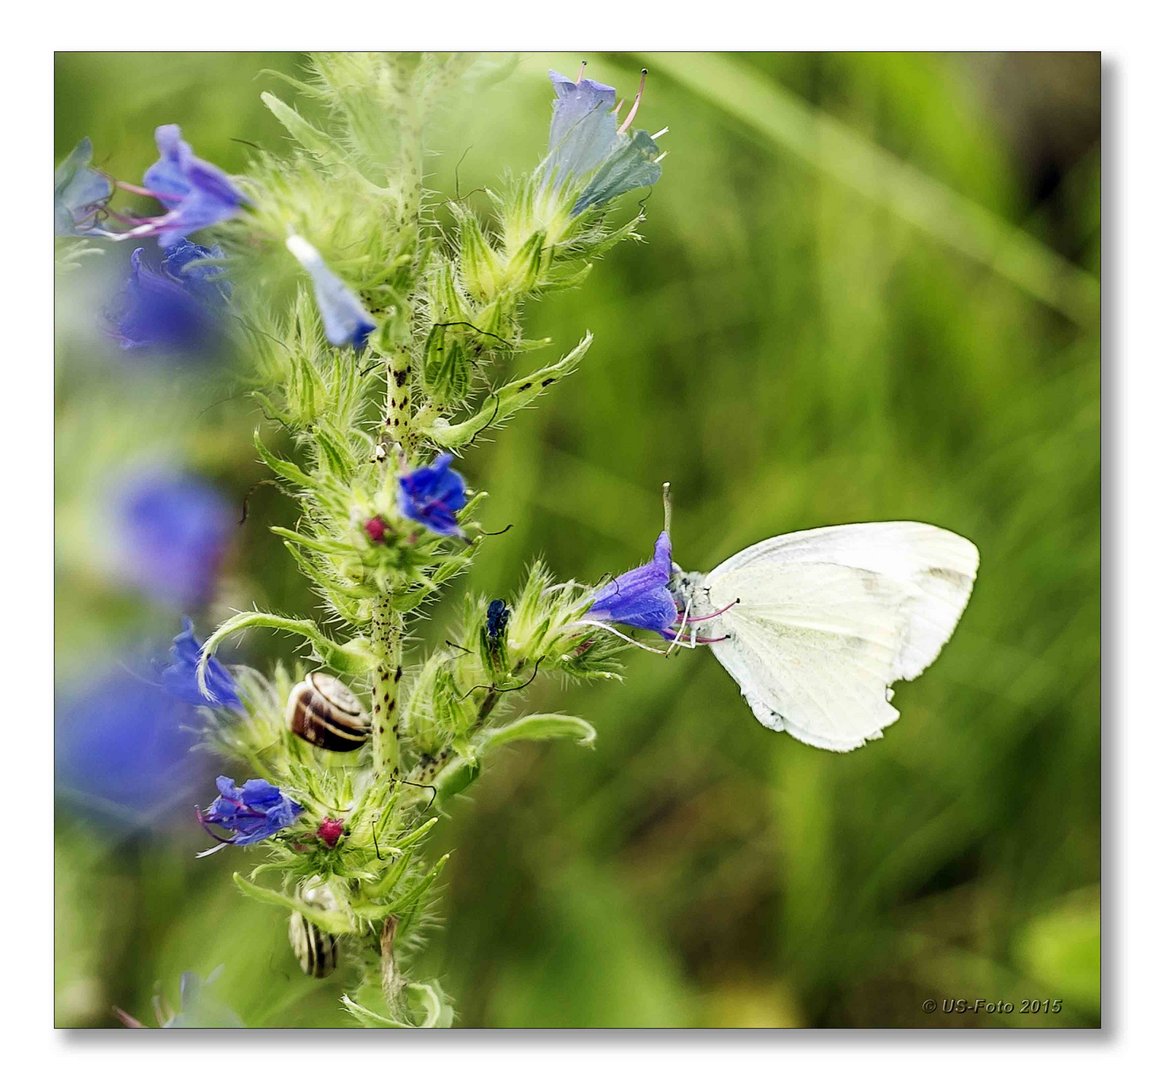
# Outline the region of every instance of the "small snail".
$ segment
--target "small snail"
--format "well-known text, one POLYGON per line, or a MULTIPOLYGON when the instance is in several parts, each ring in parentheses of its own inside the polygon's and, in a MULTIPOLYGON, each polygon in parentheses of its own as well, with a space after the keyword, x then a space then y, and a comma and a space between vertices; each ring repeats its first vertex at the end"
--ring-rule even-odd
POLYGON ((359 700, 347 686, 335 677, 322 673, 310 673, 303 681, 295 686, 289 696, 287 707, 287 718, 292 731, 302 739, 324 749, 339 752, 355 751, 366 742, 370 731, 369 719, 359 700))
MULTIPOLYGON (((338 945, 336 936, 318 927, 299 912, 294 911, 290 917, 289 930, 290 943, 304 973, 316 978, 325 978, 335 970, 338 958, 338 945)), ((332 894, 326 886, 322 885, 302 891, 302 899, 307 903, 324 911, 336 907, 332 894)))

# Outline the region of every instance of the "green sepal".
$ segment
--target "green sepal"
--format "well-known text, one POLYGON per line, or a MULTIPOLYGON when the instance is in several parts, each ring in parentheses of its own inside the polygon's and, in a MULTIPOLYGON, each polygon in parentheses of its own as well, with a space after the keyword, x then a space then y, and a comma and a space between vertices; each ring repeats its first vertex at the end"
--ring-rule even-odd
POLYGON ((402 916, 402 932, 417 903, 429 890, 449 859, 451 853, 447 852, 440 857, 430 870, 426 873, 409 889, 389 906, 393 911, 402 916))
POLYGON ((233 634, 252 628, 263 628, 293 633, 308 641, 318 662, 344 675, 360 675, 372 669, 376 658, 370 642, 364 638, 355 638, 342 645, 331 640, 320 631, 312 620, 293 619, 257 611, 239 613, 222 623, 204 643, 198 668, 198 679, 204 691, 203 675, 208 660, 222 641, 233 634))
POLYGON ((346 154, 334 140, 317 129, 289 105, 267 90, 260 95, 262 101, 298 144, 321 161, 330 164, 339 163, 348 167, 352 167, 346 154))
POLYGON ((276 456, 264 446, 258 429, 254 434, 254 444, 262 460, 270 470, 283 479, 300 487, 311 490, 317 487, 316 481, 294 463, 276 456))
POLYGON ((415 1026, 403 1020, 387 1017, 358 1003, 350 995, 346 994, 341 996, 341 1003, 360 1025, 367 1028, 410 1028, 415 1026))
POLYGON ((362 1004, 346 993, 341 999, 342 1004, 358 1023, 367 1028, 449 1028, 453 1024, 454 1010, 437 981, 428 983, 412 982, 404 986, 405 1006, 415 1018, 415 1022, 400 1018, 387 1016, 362 1004))
POLYGON ((350 921, 338 912, 308 904, 284 893, 261 887, 238 873, 233 873, 233 881, 241 891, 251 898, 297 912, 326 932, 333 934, 343 934, 352 932, 355 928, 350 921))
POLYGON ((478 762, 470 762, 462 758, 457 758, 442 771, 435 784, 437 793, 434 804, 445 805, 448 800, 461 793, 479 778, 482 765, 478 762))
POLYGON ((537 230, 510 259, 506 273, 507 282, 512 291, 523 293, 529 293, 535 288, 549 264, 548 251, 545 247, 545 234, 537 230))
POLYGON ((443 324, 437 324, 432 327, 426 342, 422 368, 422 381, 427 394, 435 401, 448 407, 460 405, 468 396, 472 385, 470 360, 457 332, 448 332, 457 329, 443 324))
POLYGON ((408 1004, 415 1015, 422 1017, 417 1026, 424 1028, 451 1028, 453 1023, 454 1010, 436 981, 429 983, 410 982, 406 987, 406 993, 409 999, 408 1004))
POLYGON ((307 535, 287 527, 275 525, 268 530, 292 543, 311 550, 332 555, 346 553, 347 545, 333 541, 325 541, 313 536, 307 535))
POLYGON ((318 458, 324 461, 330 473, 343 484, 348 484, 357 472, 358 464, 349 453, 339 436, 328 430, 323 425, 319 425, 313 430, 312 435, 318 450, 318 458))
POLYGON ((520 740, 545 740, 572 737, 582 746, 593 746, 596 739, 596 729, 583 719, 565 714, 550 713, 532 715, 520 718, 507 725, 487 731, 479 741, 481 749, 488 750, 520 740))
POLYGON ((497 256, 471 210, 458 204, 450 205, 459 222, 460 232, 460 267, 463 284, 470 295, 479 301, 484 302, 494 298, 502 291, 504 283, 504 273, 497 256))
POLYGON ((459 448, 468 444, 485 429, 502 424, 514 414, 532 403, 551 385, 575 371, 594 339, 589 332, 570 353, 554 364, 544 367, 528 376, 512 380, 501 387, 483 402, 476 415, 465 421, 451 425, 443 419, 434 420, 428 433, 434 442, 447 449, 459 448))

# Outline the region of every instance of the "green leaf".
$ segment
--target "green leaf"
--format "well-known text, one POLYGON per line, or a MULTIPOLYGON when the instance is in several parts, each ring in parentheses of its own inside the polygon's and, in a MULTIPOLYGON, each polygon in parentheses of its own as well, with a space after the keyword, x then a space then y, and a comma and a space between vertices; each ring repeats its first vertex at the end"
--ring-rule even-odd
POLYGON ((312 489, 316 487, 315 481, 297 465, 287 460, 280 458, 273 454, 263 445, 259 431, 254 431, 254 442, 259 455, 268 468, 283 479, 307 489, 312 489))
POLYGON ((223 623, 203 644, 198 676, 204 691, 204 669, 209 658, 224 639, 249 628, 263 628, 292 633, 309 641, 319 662, 345 674, 361 674, 373 666, 375 659, 369 643, 360 637, 341 645, 331 640, 320 631, 312 620, 294 619, 258 611, 240 612, 223 623))
POLYGON ((439 984, 435 982, 429 983, 412 982, 407 985, 406 990, 410 1007, 416 1015, 422 1018, 417 1026, 424 1028, 452 1028, 454 1012, 439 984))
POLYGON ((537 741, 573 737, 580 745, 593 746, 596 739, 596 730, 586 720, 565 714, 551 713, 532 715, 520 718, 505 726, 489 730, 483 737, 485 750, 521 740, 533 740, 537 741))
POLYGON ((485 429, 502 424, 514 414, 529 405, 551 385, 575 371, 594 339, 588 331, 579 344, 557 363, 542 368, 530 375, 510 381, 484 400, 476 416, 457 424, 450 424, 442 419, 434 421, 429 431, 430 437, 440 446, 451 449, 467 445, 485 429))
POLYGON ((368 1028, 405 1028, 413 1026, 400 1020, 386 1017, 358 1003, 346 993, 341 999, 342 1004, 361 1025, 368 1028))
POLYGON ((436 324, 431 330, 426 342, 422 367, 422 379, 424 387, 429 396, 439 403, 449 406, 460 405, 468 395, 471 388, 471 371, 470 362, 458 333, 450 331, 446 324, 436 324))
POLYGON ((349 166, 348 157, 333 140, 306 121, 297 111, 270 92, 263 92, 261 96, 261 100, 293 138, 304 148, 321 161, 332 164, 337 163, 349 166))
POLYGON ((249 897, 259 901, 298 912, 309 921, 328 933, 335 934, 349 933, 354 929, 351 923, 338 912, 317 907, 283 893, 260 886, 238 873, 234 873, 233 879, 238 888, 249 897))

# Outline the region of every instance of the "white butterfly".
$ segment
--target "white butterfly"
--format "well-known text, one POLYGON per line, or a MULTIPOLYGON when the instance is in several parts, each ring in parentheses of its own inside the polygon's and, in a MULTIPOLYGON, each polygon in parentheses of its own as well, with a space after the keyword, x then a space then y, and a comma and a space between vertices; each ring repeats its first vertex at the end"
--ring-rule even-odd
POLYGON ((891 703, 893 682, 915 678, 933 662, 954 630, 969 599, 978 567, 978 550, 969 540, 935 526, 913 522, 877 522, 820 528, 767 539, 732 556, 708 574, 684 573, 674 563, 671 590, 680 611, 679 640, 690 646, 705 642, 737 683, 760 723, 773 730, 784 730, 806 744, 835 751, 849 751, 880 735, 900 715, 891 703))
POLYGON ((616 578, 595 594, 585 620, 602 625, 612 621, 659 632, 675 645, 693 647, 705 643, 735 680, 758 720, 768 728, 785 731, 808 745, 839 751, 851 750, 880 735, 900 715, 891 703, 893 682, 914 679, 931 664, 955 629, 971 593, 980 558, 972 542, 935 526, 912 522, 883 522, 826 527, 769 539, 739 552, 706 575, 685 572, 671 561, 668 526, 659 537, 652 562, 616 578))

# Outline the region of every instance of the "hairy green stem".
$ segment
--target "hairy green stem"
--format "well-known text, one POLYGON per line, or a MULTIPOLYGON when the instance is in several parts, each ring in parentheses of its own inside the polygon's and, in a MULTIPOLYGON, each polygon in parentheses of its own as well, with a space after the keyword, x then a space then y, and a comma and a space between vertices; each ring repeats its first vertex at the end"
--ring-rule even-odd
POLYGON ((371 638, 378 661, 373 670, 372 689, 372 707, 373 713, 372 738, 374 777, 377 782, 400 779, 399 708, 399 685, 402 674, 402 659, 404 628, 402 615, 394 609, 390 595, 386 595, 379 603, 373 621, 371 638))

